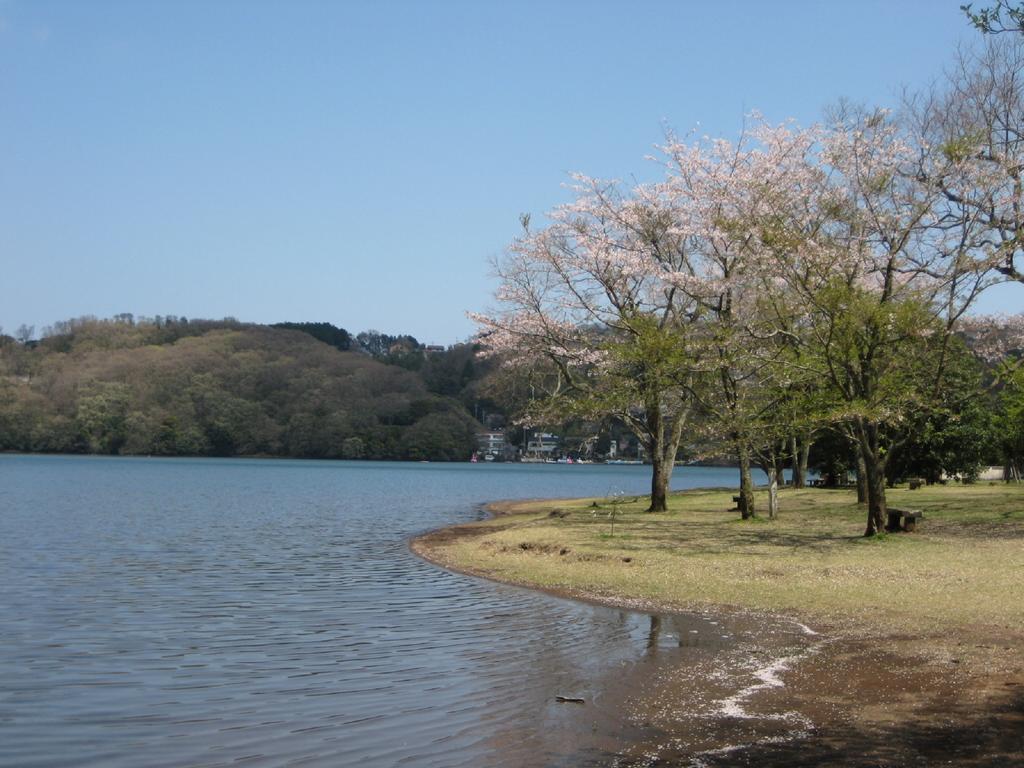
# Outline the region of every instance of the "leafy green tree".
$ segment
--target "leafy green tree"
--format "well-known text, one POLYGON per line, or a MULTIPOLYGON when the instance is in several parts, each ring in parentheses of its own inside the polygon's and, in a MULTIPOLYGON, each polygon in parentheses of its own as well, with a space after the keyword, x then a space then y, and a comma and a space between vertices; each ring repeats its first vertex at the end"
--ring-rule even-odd
POLYGON ((938 482, 944 474, 971 480, 976 477, 981 467, 994 460, 998 441, 991 399, 982 383, 980 366, 958 340, 952 340, 946 358, 946 374, 936 395, 918 411, 910 415, 901 430, 903 437, 887 465, 886 473, 891 482, 915 476, 924 478, 929 483, 938 482))
POLYGON ((476 448, 475 434, 479 426, 470 418, 453 411, 428 414, 403 433, 404 457, 413 460, 450 461, 466 461, 476 448))
POLYGON ((361 459, 365 457, 366 449, 363 439, 359 437, 350 437, 343 440, 341 450, 341 458, 348 459, 361 459))
POLYGON ((999 445, 1007 471, 1007 480, 1024 480, 1024 368, 1018 368, 1006 383, 1000 398, 1000 412, 996 420, 996 432, 1000 436, 999 445))
POLYGON ((848 433, 840 424, 822 430, 809 451, 809 467, 817 473, 824 485, 832 487, 845 482, 848 473, 857 471, 858 448, 848 433))
POLYGON ((172 413, 154 418, 155 426, 147 453, 170 456, 179 455, 202 455, 208 453, 210 449, 205 437, 198 427, 183 420, 178 416, 172 413))
POLYGON ((430 391, 437 394, 457 398, 462 392, 476 377, 476 350, 473 345, 459 344, 443 352, 439 351, 429 353, 423 363, 421 373, 424 382, 430 391))
POLYGON ((127 439, 127 420, 130 393, 126 385, 108 382, 95 382, 89 386, 87 394, 79 399, 76 415, 77 425, 88 444, 91 452, 117 454, 127 439))

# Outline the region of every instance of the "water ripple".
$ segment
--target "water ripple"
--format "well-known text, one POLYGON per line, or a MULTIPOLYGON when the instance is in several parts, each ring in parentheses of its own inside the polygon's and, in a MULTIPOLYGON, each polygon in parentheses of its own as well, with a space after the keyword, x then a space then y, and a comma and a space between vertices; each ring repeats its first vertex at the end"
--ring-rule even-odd
MULTIPOLYGON (((340 766, 481 766, 574 765, 601 758, 630 734, 614 684, 651 659, 653 620, 644 615, 578 604, 441 571, 409 555, 405 541, 416 532, 478 517, 481 499, 534 496, 602 495, 616 488, 641 492, 647 479, 643 468, 496 467, 295 462, 159 460, 0 456, 0 615, 4 615, 0 661, 0 765, 27 768, 58 766, 340 766), (555 695, 585 696, 587 708, 554 704, 555 695)), ((732 642, 706 618, 665 617, 653 642, 674 659, 712 652, 732 642)), ((712 469, 689 482, 714 485, 733 480, 712 469)))

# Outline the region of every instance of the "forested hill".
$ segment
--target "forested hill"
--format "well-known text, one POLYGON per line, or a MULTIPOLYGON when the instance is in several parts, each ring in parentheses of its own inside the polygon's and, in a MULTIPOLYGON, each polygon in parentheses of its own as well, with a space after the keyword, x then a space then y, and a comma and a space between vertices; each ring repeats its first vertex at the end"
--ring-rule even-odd
POLYGON ((141 321, 125 317, 112 320, 85 319, 57 324, 39 342, 0 335, 0 450, 151 455, 284 456, 288 457, 465 460, 473 452, 478 424, 460 400, 472 371, 472 351, 466 346, 440 352, 430 361, 424 349, 402 341, 392 350, 386 336, 372 332, 368 338, 404 366, 379 360, 341 329, 322 323, 290 323, 275 327, 224 321, 186 321, 175 318, 141 321))

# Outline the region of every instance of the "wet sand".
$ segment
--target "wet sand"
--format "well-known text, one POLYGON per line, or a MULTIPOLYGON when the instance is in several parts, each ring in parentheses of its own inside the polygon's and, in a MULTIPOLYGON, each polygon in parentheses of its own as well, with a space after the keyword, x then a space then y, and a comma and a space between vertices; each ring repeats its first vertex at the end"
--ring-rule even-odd
MULTIPOLYGON (((824 626, 801 617, 759 614, 722 607, 713 614, 744 640, 704 669, 691 664, 638 665, 628 678, 616 682, 605 698, 617 711, 603 716, 618 719, 623 741, 592 760, 593 765, 640 766, 969 766, 1024 766, 1024 627, 980 627, 938 637, 896 635, 875 627, 836 622, 824 626)), ((487 530, 471 526, 454 526, 426 534, 410 543, 412 550, 429 561, 452 569, 452 565, 433 555, 434 546, 456 538, 477 536, 487 530)), ((652 633, 660 616, 674 611, 653 603, 561 590, 544 590, 568 598, 597 602, 652 614, 652 633)), ((487 507, 496 516, 513 512, 526 502, 504 502, 487 507)), ((704 605, 695 613, 710 616, 704 605)), ((489 579, 488 573, 468 573, 489 579)))

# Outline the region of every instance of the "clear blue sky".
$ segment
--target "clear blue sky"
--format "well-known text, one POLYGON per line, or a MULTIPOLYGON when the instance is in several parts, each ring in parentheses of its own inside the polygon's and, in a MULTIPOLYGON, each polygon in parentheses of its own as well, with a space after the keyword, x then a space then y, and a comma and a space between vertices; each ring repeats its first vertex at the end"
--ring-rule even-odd
MULTIPOLYGON (((748 110, 809 123, 839 97, 892 106, 902 85, 919 86, 940 74, 958 42, 977 41, 954 0, 679 2, 137 2, 0 0, 0 325, 10 334, 22 322, 40 327, 78 314, 169 314, 269 322, 284 320, 329 321, 349 329, 412 333, 425 343, 452 343, 473 333, 464 311, 485 308, 494 287, 487 262, 517 233, 519 212, 542 213, 567 197, 562 185, 570 171, 620 178, 651 173, 643 158, 662 137, 663 125, 715 134, 734 133, 748 110)), ((985 309, 1024 310, 1024 285, 990 296, 985 309)))

